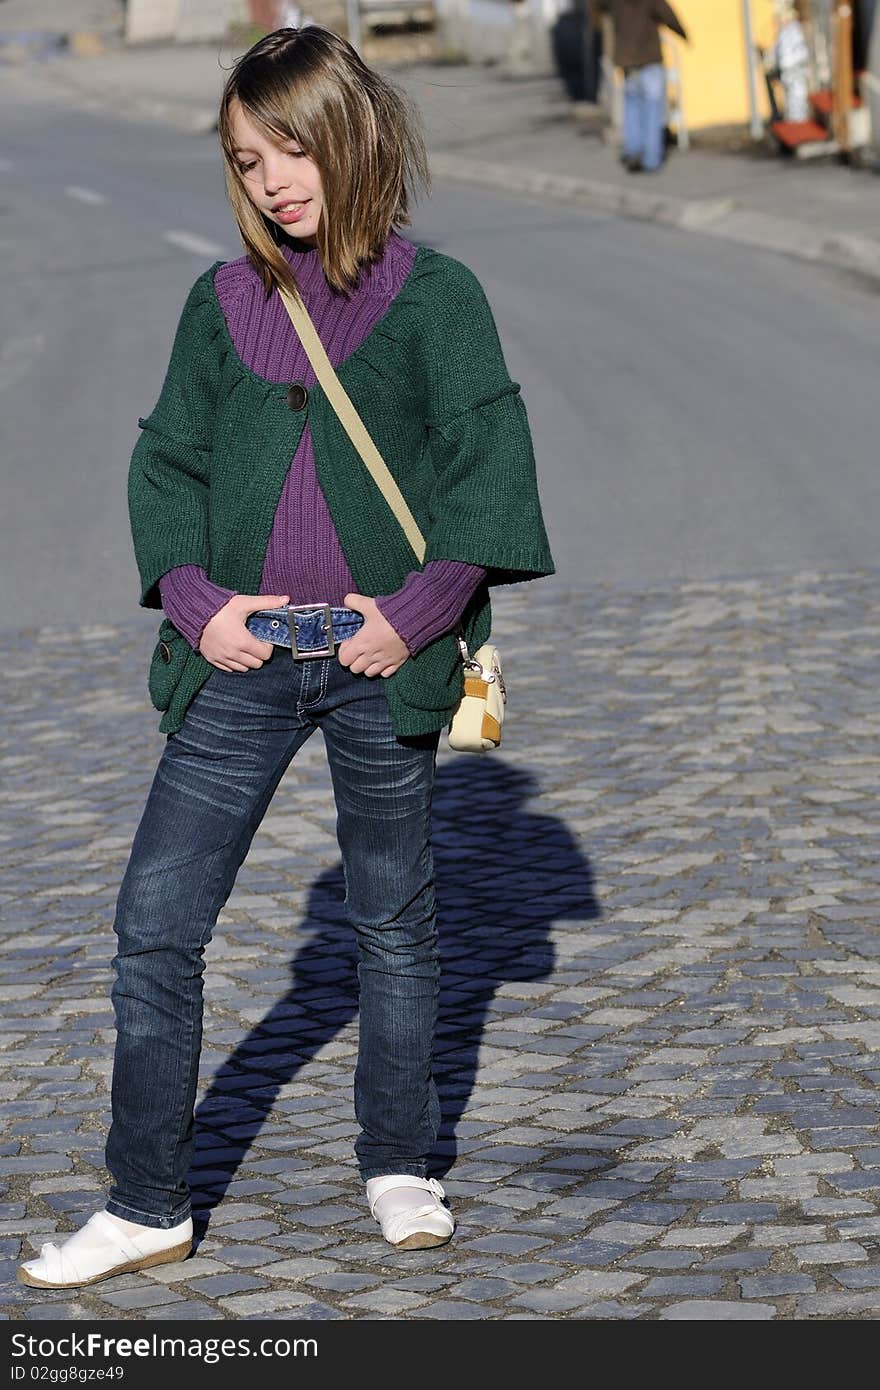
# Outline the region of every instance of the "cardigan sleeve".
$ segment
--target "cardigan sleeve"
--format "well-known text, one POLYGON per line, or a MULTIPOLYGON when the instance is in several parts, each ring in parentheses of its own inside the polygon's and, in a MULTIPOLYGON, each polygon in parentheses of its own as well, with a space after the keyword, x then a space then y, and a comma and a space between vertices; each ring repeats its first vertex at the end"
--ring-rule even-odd
POLYGON ((544 526, 538 494, 532 443, 525 407, 516 388, 491 402, 477 406, 430 431, 430 455, 437 474, 431 502, 432 521, 426 536, 426 561, 442 558, 481 564, 487 570, 489 584, 511 583, 554 573, 554 567, 544 526))
POLYGON ((152 413, 138 422, 142 432, 132 452, 128 477, 128 505, 135 556, 141 579, 141 606, 160 608, 159 578, 168 571, 182 565, 208 566, 209 554, 207 501, 212 430, 218 382, 218 328, 212 269, 197 279, 182 310, 161 392, 152 413))
POLYGON ((510 583, 554 573, 554 566, 543 521, 530 426, 518 383, 510 379, 493 316, 481 286, 470 270, 446 257, 448 290, 442 297, 437 323, 428 346, 429 417, 427 427, 427 447, 435 477, 430 504, 430 522, 426 535, 426 560, 452 559, 484 566, 491 584, 510 583))

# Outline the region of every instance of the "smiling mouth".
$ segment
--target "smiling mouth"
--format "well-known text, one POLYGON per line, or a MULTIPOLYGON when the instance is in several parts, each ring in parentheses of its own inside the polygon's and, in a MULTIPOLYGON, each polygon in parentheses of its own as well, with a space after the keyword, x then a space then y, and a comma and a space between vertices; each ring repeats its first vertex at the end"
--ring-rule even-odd
POLYGON ((271 210, 274 214, 297 211, 301 210, 310 200, 306 200, 299 202, 289 202, 273 206, 271 210))

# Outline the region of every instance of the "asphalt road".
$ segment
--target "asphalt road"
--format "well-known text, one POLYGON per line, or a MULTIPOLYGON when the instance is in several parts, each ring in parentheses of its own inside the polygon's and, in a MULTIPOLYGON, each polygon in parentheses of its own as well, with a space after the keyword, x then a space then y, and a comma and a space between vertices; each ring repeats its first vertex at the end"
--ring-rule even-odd
MULTIPOLYGON (((495 311, 511 372, 521 382, 533 429, 548 523, 562 581, 637 585, 648 581, 874 565, 880 506, 874 443, 875 365, 880 334, 875 293, 844 275, 676 231, 522 197, 440 182, 409 233, 466 262, 480 276, 495 311)), ((191 282, 215 259, 235 256, 240 248, 225 196, 216 137, 140 125, 17 89, 16 100, 0 91, 0 447, 3 477, 0 621, 9 631, 46 621, 121 620, 136 613, 137 584, 128 531, 124 482, 139 415, 148 414, 158 394, 177 317, 191 282)))

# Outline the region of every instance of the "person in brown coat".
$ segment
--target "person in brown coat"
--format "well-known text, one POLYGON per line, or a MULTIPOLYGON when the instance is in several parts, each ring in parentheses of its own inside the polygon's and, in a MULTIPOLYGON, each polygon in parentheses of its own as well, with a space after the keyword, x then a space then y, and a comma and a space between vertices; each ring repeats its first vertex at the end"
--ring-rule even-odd
POLYGON ((631 172, 654 171, 661 166, 664 155, 664 136, 666 113, 666 85, 659 31, 660 25, 669 28, 686 40, 688 34, 667 0, 593 0, 594 15, 609 14, 613 25, 615 62, 625 73, 622 160, 631 172))

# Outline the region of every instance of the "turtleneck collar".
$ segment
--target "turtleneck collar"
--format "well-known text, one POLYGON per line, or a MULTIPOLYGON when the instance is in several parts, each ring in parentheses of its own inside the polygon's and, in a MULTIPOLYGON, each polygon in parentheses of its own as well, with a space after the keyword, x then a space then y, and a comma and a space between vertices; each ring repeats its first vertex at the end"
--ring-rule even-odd
MULTIPOLYGON (((392 229, 382 253, 376 261, 361 268, 357 284, 350 292, 350 298, 373 293, 386 294, 397 279, 396 273, 402 257, 412 256, 412 245, 392 229)), ((288 241, 281 244, 281 250, 302 290, 327 285, 318 248, 298 245, 288 241)))

